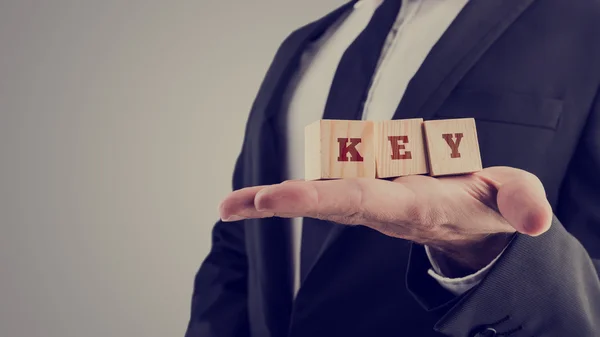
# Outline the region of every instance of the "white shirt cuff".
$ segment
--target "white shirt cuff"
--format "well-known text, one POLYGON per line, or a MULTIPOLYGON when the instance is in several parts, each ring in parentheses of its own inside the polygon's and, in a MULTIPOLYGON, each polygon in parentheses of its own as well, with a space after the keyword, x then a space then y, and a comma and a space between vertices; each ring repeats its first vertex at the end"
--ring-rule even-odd
POLYGON ((435 260, 432 255, 428 246, 425 246, 425 250, 428 258, 432 266, 428 271, 428 274, 432 277, 444 288, 457 296, 461 295, 480 283, 495 263, 501 256, 503 254, 504 250, 493 260, 483 268, 473 274, 458 278, 451 278, 447 277, 442 273, 438 263, 435 260))

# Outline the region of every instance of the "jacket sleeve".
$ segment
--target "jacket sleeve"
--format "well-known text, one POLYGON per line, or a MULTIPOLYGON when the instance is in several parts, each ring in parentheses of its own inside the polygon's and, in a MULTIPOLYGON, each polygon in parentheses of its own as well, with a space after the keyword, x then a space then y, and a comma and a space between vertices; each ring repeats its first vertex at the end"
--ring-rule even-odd
MULTIPOLYGON (((225 223, 218 221, 212 229, 212 245, 211 250, 196 275, 194 284, 191 307, 191 315, 185 337, 241 337, 249 335, 247 303, 247 274, 248 266, 245 246, 243 221, 225 223)), ((237 160, 233 176, 233 189, 239 189, 243 170, 242 166, 242 156, 240 155, 237 160)))
POLYGON ((487 276, 481 283, 459 299, 457 304, 435 325, 435 330, 450 336, 493 336, 493 330, 502 336, 572 336, 587 337, 598 336, 600 327, 600 102, 599 98, 588 118, 562 187, 551 228, 547 233, 535 238, 517 234, 487 276))

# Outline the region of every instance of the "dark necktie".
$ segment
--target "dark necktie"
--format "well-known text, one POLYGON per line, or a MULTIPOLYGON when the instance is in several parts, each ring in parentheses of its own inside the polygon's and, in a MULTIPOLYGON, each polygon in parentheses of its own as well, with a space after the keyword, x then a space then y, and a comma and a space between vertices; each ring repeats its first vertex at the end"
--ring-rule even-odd
MULTIPOLYGON (((362 120, 363 104, 368 94, 369 88, 386 39, 400 10, 402 0, 385 0, 375 12, 367 26, 348 48, 343 55, 336 71, 326 104, 323 119, 362 120)), ((306 275, 316 260, 331 229, 334 225, 329 222, 311 218, 304 218, 302 226, 301 257, 300 265, 301 281, 305 279, 306 275)))

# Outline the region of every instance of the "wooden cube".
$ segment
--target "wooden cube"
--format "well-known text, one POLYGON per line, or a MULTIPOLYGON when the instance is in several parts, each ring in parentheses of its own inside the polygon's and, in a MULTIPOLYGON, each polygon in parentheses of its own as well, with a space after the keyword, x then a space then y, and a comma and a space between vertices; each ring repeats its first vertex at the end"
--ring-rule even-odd
POLYGON ((310 180, 367 177, 375 178, 374 128, 373 122, 369 121, 325 120, 320 120, 305 127, 305 179, 310 180))
POLYGON ((471 173, 482 170, 482 166, 475 122, 474 118, 462 118, 458 119, 424 121, 424 130, 428 155, 430 171, 430 175, 434 176, 438 176, 471 173))
POLYGON ((385 178, 428 173, 427 158, 424 141, 423 130, 423 118, 395 120, 376 122, 375 127, 376 153, 376 173, 378 178, 385 178))

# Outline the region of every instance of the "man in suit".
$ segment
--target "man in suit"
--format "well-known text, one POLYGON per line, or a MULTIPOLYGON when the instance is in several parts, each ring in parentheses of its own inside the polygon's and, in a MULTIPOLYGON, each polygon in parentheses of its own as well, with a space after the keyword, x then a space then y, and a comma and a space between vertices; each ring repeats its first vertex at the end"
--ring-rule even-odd
POLYGON ((589 0, 505 0, 501 1, 433 0, 364 0, 349 2, 324 17, 293 32, 281 45, 261 86, 248 119, 243 146, 234 171, 232 193, 221 203, 221 220, 214 226, 212 249, 196 276, 187 337, 372 336, 600 336, 600 42, 600 2, 589 0), (470 175, 440 178, 409 176, 393 180, 349 179, 326 181, 283 181, 303 177, 303 126, 317 119, 429 119, 475 117, 484 170, 470 175))

